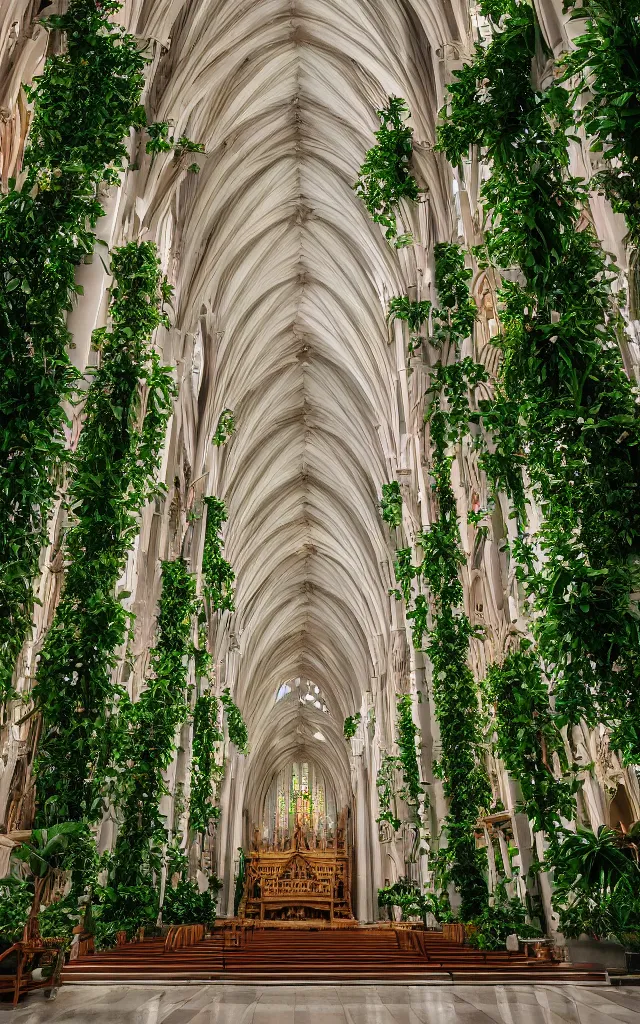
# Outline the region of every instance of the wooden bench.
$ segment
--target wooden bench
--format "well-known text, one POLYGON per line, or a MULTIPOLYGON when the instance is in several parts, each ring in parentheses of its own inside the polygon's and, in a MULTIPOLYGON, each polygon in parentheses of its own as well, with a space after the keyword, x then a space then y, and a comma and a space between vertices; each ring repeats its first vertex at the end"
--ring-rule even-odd
POLYGON ((205 935, 205 926, 201 924, 186 925, 170 926, 165 940, 164 949, 166 953, 197 944, 203 940, 205 935))

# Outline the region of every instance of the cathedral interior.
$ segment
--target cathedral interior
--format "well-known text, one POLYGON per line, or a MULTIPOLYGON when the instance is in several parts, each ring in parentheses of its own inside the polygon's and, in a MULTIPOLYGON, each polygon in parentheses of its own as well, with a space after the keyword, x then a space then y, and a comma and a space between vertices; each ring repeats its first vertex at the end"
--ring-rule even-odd
POLYGON ((426 971, 431 941, 513 957, 513 970, 600 970, 632 976, 640 949, 640 4, 636 0, 189 0, 3 0, 0 13, 0 935, 0 996, 41 984, 34 957, 55 965, 55 982, 97 977, 99 957, 118 979, 114 949, 143 967, 145 942, 247 957, 255 944, 323 930, 366 945, 383 933, 426 971), (2 958, 9 947, 27 981, 17 982, 2 958), (614 966, 593 952, 613 946, 614 966))

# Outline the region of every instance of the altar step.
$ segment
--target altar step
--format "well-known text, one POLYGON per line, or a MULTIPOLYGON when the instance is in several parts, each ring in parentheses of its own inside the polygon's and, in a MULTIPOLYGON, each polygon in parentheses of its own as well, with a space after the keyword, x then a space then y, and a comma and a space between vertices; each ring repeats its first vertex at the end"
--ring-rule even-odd
POLYGON ((225 947, 223 931, 192 946, 165 953, 163 939, 148 939, 74 961, 64 969, 63 982, 200 981, 247 982, 306 982, 401 981, 407 984, 429 981, 445 983, 499 983, 526 982, 607 984, 607 974, 596 967, 573 968, 546 963, 506 952, 486 953, 446 942, 436 933, 425 933, 424 954, 400 948, 394 930, 369 928, 331 931, 256 931, 243 946, 225 947))

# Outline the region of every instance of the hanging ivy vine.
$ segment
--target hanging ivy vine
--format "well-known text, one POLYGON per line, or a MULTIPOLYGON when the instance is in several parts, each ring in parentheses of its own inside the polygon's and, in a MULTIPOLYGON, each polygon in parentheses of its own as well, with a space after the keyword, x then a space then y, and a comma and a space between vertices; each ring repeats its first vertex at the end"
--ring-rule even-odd
POLYGON ((139 513, 156 489, 155 479, 175 392, 170 369, 162 366, 149 341, 158 325, 169 323, 161 307, 171 293, 162 279, 155 246, 151 243, 132 243, 112 252, 111 266, 114 282, 111 289, 110 326, 94 332, 93 343, 100 353, 100 367, 93 373, 84 408, 84 424, 73 460, 67 501, 71 523, 66 535, 66 572, 63 592, 40 656, 32 699, 42 718, 42 731, 35 766, 39 815, 43 823, 99 818, 102 806, 102 781, 109 762, 110 718, 117 690, 111 682, 118 651, 125 642, 130 619, 116 590, 139 526, 139 513))
POLYGON ((416 740, 419 736, 419 730, 413 719, 412 710, 412 697, 408 694, 397 696, 397 742, 399 750, 399 765, 402 771, 403 779, 403 788, 400 795, 410 809, 413 822, 419 825, 421 821, 420 806, 422 802, 426 803, 426 792, 421 780, 421 774, 416 745, 416 740))
POLYGON ((395 813, 395 799, 396 795, 395 784, 396 771, 400 768, 400 758, 386 754, 382 761, 376 777, 376 784, 380 813, 376 823, 388 822, 395 832, 401 828, 401 822, 395 813))
POLYGON ((220 808, 212 803, 218 785, 224 773, 224 766, 216 763, 216 745, 224 739, 219 726, 220 702, 212 693, 200 694, 195 703, 193 714, 193 731, 191 769, 191 787, 189 809, 189 828, 193 833, 205 835, 211 822, 217 822, 220 816, 220 808))
POLYGON ((386 523, 393 528, 401 527, 402 521, 402 510, 403 504, 400 487, 397 481, 393 481, 390 483, 382 485, 382 497, 379 506, 382 518, 386 523))
POLYGON ((345 718, 343 728, 343 733, 346 740, 350 740, 355 737, 359 726, 362 720, 362 716, 361 712, 357 712, 355 715, 345 718))
POLYGON ((523 283, 505 282, 501 290, 503 358, 495 400, 483 407, 485 422, 496 441, 496 453, 483 461, 495 484, 506 488, 514 502, 522 535, 511 549, 533 611, 533 630, 562 722, 612 725, 612 743, 630 763, 640 759, 640 693, 636 684, 640 668, 640 615, 636 598, 640 582, 639 426, 637 392, 624 371, 618 341, 621 324, 612 300, 611 281, 615 273, 591 229, 577 230, 588 201, 587 185, 569 174, 568 140, 574 129, 570 95, 558 85, 541 92, 532 86, 531 69, 540 36, 533 9, 527 4, 507 0, 480 5, 494 23, 495 35, 487 49, 478 45, 473 62, 457 72, 440 133, 440 146, 454 164, 460 164, 471 144, 479 146, 492 171, 481 192, 491 222, 483 257, 497 268, 519 268, 523 283), (533 495, 542 512, 542 523, 532 544, 525 536, 527 518, 522 473, 525 464, 533 495))
POLYGON ((247 754, 248 750, 248 735, 247 728, 241 713, 231 697, 229 688, 225 688, 220 698, 224 709, 227 723, 229 738, 242 754, 247 754))
POLYGON ((484 683, 485 694, 492 708, 492 722, 497 738, 495 750, 510 774, 520 785, 523 799, 518 809, 527 815, 534 830, 544 832, 551 845, 555 845, 562 818, 573 820, 576 813, 575 794, 581 784, 571 778, 562 736, 550 706, 547 686, 542 676, 539 659, 531 644, 523 639, 518 650, 509 654, 502 665, 491 665, 484 683), (564 776, 558 780, 553 764, 554 754, 564 776))
POLYGON ((234 611, 233 586, 235 574, 231 566, 222 556, 223 541, 221 535, 221 527, 228 517, 224 501, 214 496, 204 498, 204 503, 207 510, 205 537, 202 566, 204 593, 214 611, 234 611))
POLYGON ((162 863, 162 850, 167 838, 166 824, 159 808, 160 798, 168 792, 163 774, 171 762, 176 748, 176 731, 188 718, 187 681, 193 616, 198 610, 195 578, 191 576, 183 559, 162 563, 162 583, 156 645, 151 655, 151 672, 146 689, 135 703, 123 696, 120 701, 120 713, 123 721, 116 758, 118 774, 115 787, 116 805, 122 820, 114 851, 112 876, 114 888, 153 884, 162 863))
POLYGON ((233 412, 226 408, 221 414, 218 420, 216 430, 212 439, 212 444, 217 447, 223 446, 235 432, 235 418, 233 412))
POLYGON ((420 333, 422 327, 428 321, 432 304, 428 301, 412 301, 406 296, 392 298, 389 303, 387 316, 389 320, 400 320, 406 322, 409 328, 410 336, 408 348, 409 354, 413 355, 419 348, 424 340, 420 333))
POLYGON ((68 358, 69 335, 65 318, 81 288, 75 283, 75 268, 94 248, 93 226, 104 211, 97 197, 101 182, 115 183, 127 152, 123 141, 131 129, 146 123, 140 102, 145 61, 134 38, 109 19, 121 5, 110 0, 71 0, 67 14, 42 19, 45 27, 65 33, 66 52, 48 57, 44 70, 27 93, 35 107, 24 157, 25 177, 19 183, 12 179, 7 195, 0 196, 0 386, 0 610, 0 698, 11 697, 11 679, 17 657, 31 625, 34 602, 33 582, 38 572, 40 551, 46 539, 47 522, 65 463, 64 429, 67 421, 62 403, 71 399, 80 377, 68 358))
POLYGON ((382 126, 374 133, 378 144, 368 151, 354 189, 363 200, 373 221, 385 227, 385 236, 397 249, 413 243, 411 234, 398 234, 396 211, 402 200, 417 201, 419 197, 418 183, 409 170, 413 147, 413 132, 405 123, 410 113, 403 98, 390 97, 387 106, 376 112, 382 126))

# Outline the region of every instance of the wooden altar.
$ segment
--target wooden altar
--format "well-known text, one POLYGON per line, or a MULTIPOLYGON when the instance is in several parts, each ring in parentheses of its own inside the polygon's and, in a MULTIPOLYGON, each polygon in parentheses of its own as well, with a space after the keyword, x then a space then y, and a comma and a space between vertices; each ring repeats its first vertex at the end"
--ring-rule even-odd
POLYGON ((335 837, 328 842, 308 835, 298 822, 293 838, 285 842, 282 848, 266 845, 256 837, 247 863, 244 896, 239 909, 239 916, 250 920, 273 921, 321 921, 328 922, 352 920, 349 860, 344 828, 339 828, 335 837))

